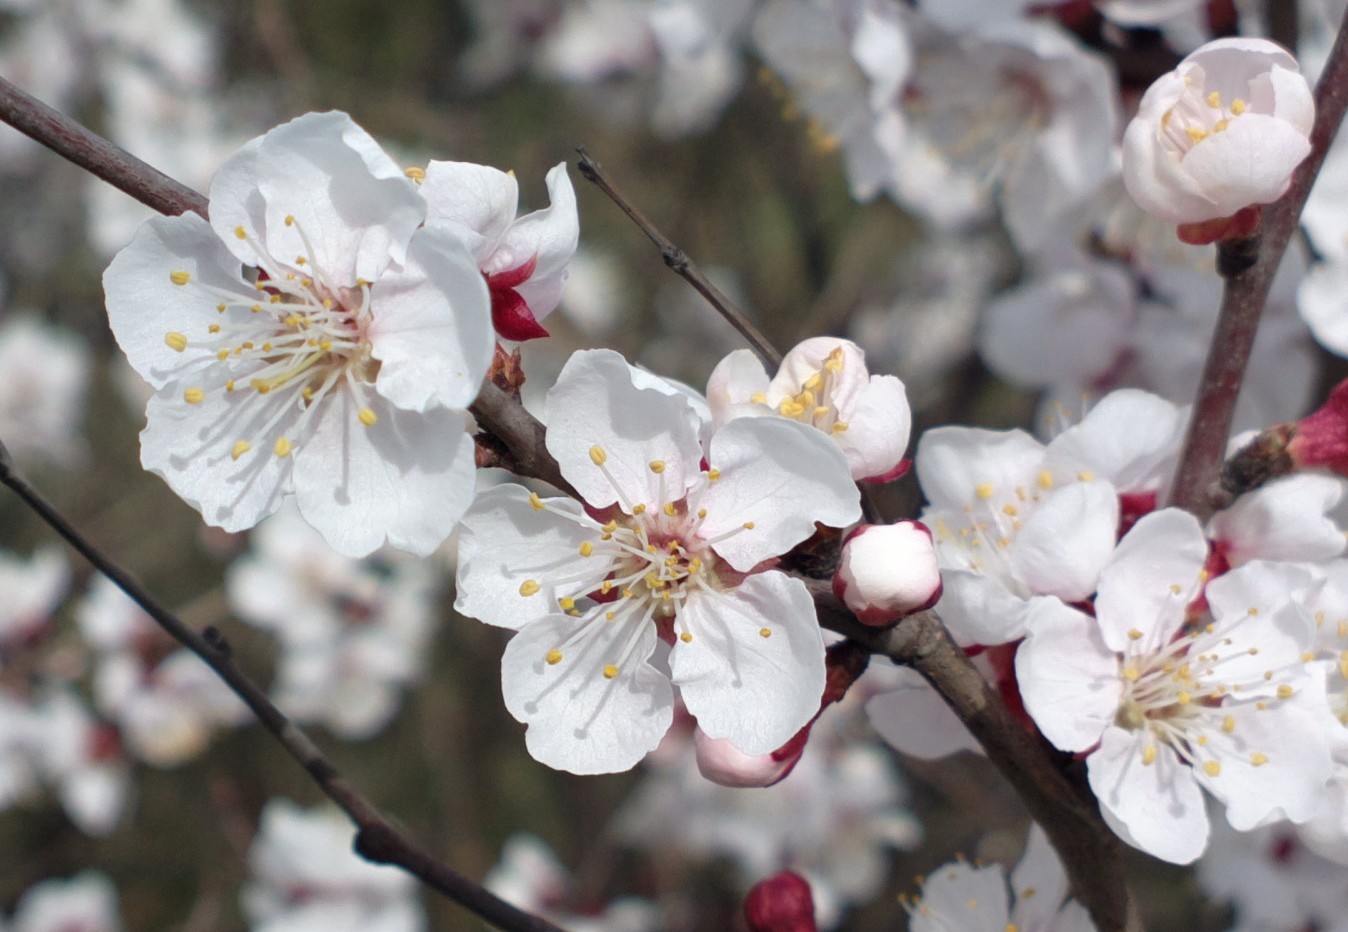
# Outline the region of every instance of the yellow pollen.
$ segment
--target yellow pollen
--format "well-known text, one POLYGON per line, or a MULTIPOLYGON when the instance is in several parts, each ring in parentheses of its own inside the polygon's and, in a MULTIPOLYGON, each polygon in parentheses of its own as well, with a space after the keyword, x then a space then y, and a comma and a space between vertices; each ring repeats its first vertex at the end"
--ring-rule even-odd
POLYGON ((232 392, 235 388, 235 383, 232 379, 225 382, 225 390, 228 392, 232 392))
POLYGON ((1294 689, 1288 684, 1284 683, 1279 685, 1276 692, 1277 698, 1285 700, 1291 698, 1294 694, 1294 689))
POLYGON ((772 633, 771 629, 764 627, 759 629, 759 635, 764 638, 770 637, 772 633))
POLYGON ((177 352, 183 352, 186 348, 188 344, 188 339, 184 334, 175 331, 166 333, 165 338, 166 345, 177 352))
POLYGON ((1183 591, 1181 586, 1178 584, 1172 584, 1169 588, 1172 595, 1180 595, 1183 591))
POLYGON ((234 233, 238 239, 243 240, 247 239, 247 232, 243 226, 239 225, 234 228, 234 233))
POLYGON ((573 598, 569 597, 563 597, 558 600, 560 608, 565 611, 569 611, 575 608, 575 602, 573 598))
POLYGON ((849 426, 847 422, 839 421, 834 423, 830 429, 830 432, 836 434, 845 432, 849 426))
POLYGON ((1267 755, 1259 752, 1255 752, 1251 754, 1250 761, 1252 765, 1257 767, 1267 763, 1269 759, 1267 755))
POLYGON ((743 523, 743 528, 747 530, 751 530, 755 528, 755 523, 752 521, 748 521, 743 523))
POLYGON ((218 313, 223 313, 227 310, 227 306, 224 302, 217 304, 216 309, 218 313))
POLYGON ((1180 706, 1187 705, 1191 702, 1191 697, 1189 693, 1184 691, 1178 692, 1177 701, 1180 706))
POLYGON ((294 225, 296 221, 294 215, 287 215, 284 219, 285 226, 289 227, 294 225))
POLYGON ((617 529, 617 523, 616 519, 611 519, 602 526, 601 530, 606 533, 611 534, 617 529))
POLYGON ((527 579, 520 585, 519 590, 520 595, 526 597, 531 596, 539 592, 541 588, 540 584, 535 580, 531 579, 527 579))
POLYGON ((633 507, 633 516, 639 516, 645 513, 647 509, 647 505, 644 503, 640 503, 633 507))
POLYGON ((1157 748, 1153 745, 1147 745, 1144 749, 1141 762, 1145 765, 1150 765, 1154 763, 1157 758, 1157 748))
POLYGON ((1192 143, 1197 144, 1207 137, 1207 132, 1201 128, 1196 126, 1188 126, 1185 131, 1192 143))
POLYGON ((174 285, 183 286, 189 282, 191 277, 189 272, 180 270, 170 272, 170 280, 174 285))
POLYGON ((1135 628, 1132 628, 1126 633, 1130 640, 1139 640, 1144 636, 1142 631, 1135 628))
POLYGON ((605 612, 605 621, 611 621, 615 620, 616 616, 615 612, 610 610, 605 612))
POLYGON ((843 367, 843 348, 839 346, 829 353, 825 360, 823 367, 826 370, 835 374, 842 371, 843 367))
POLYGON ((371 409, 367 407, 363 407, 357 411, 357 417, 361 424, 367 427, 373 426, 378 420, 376 413, 371 409))
POLYGON ((648 467, 652 473, 661 474, 666 470, 666 462, 659 460, 649 462, 648 467))
POLYGON ((593 543, 589 541, 584 541, 579 547, 579 551, 580 555, 587 557, 592 555, 594 551, 594 547, 593 543))
POLYGON ((404 175, 415 182, 420 183, 424 181, 426 174, 425 169, 415 166, 404 169, 404 175))
POLYGON ((1213 133, 1221 132, 1229 127, 1229 120, 1223 119, 1213 125, 1213 133))
POLYGON ((1093 472, 1085 470, 1078 473, 1077 476, 1078 480, 1084 482, 1091 482, 1095 479, 1093 472))
POLYGON ((205 395, 204 391, 199 388, 193 387, 185 390, 183 394, 184 401, 193 405, 201 403, 204 399, 205 395))
POLYGON ((555 648, 548 651, 544 658, 549 665, 555 665, 563 659, 563 653, 558 649, 555 648))
POLYGON ((720 478, 721 474, 720 470, 715 468, 708 469, 708 481, 716 481, 720 478))
POLYGON ((1254 617, 1258 616, 1259 612, 1258 607, 1251 607, 1247 609, 1247 613, 1250 617, 1254 617))
POLYGON ((590 458, 596 466, 603 466, 607 459, 607 455, 603 448, 597 445, 590 447, 589 454, 590 458))
POLYGON ((292 444, 286 437, 279 437, 276 441, 274 447, 274 454, 278 457, 283 458, 289 455, 292 450, 292 444))
POLYGON ((250 308, 250 311, 255 314, 262 312, 262 305, 254 303, 250 308))
POLYGON ((689 632, 686 631, 681 633, 679 637, 681 642, 686 643, 690 643, 693 639, 693 635, 689 632))
POLYGON ((815 372, 803 383, 802 388, 807 391, 812 392, 818 392, 823 385, 824 381, 822 374, 819 372, 815 372))
POLYGON ((700 508, 697 513, 697 517, 700 519, 705 519, 707 515, 707 510, 704 508, 700 508))
POLYGON ((546 507, 543 502, 536 492, 530 492, 530 501, 531 507, 535 510, 542 510, 546 507))
POLYGON ((974 490, 975 496, 981 500, 986 500, 992 497, 995 492, 993 485, 986 483, 981 483, 976 486, 974 490))
POLYGON ((662 511, 668 516, 672 517, 676 516, 677 512, 674 504, 671 502, 666 504, 662 507, 662 511))
POLYGON ((1042 470, 1038 473, 1036 481, 1038 485, 1041 489, 1048 490, 1052 488, 1054 484, 1053 478, 1050 472, 1046 470, 1042 470))
POLYGON ((208 332, 213 333, 219 333, 221 329, 220 325, 216 324, 212 324, 208 326, 208 332))
POLYGON ((1221 96, 1218 91, 1214 90, 1207 95, 1206 100, 1207 104, 1211 107, 1217 109, 1221 109, 1221 96))
POLYGON ((231 451, 231 456, 234 461, 238 461, 241 457, 252 449, 251 445, 247 441, 240 439, 234 444, 231 451))
POLYGON ((1008 504, 1002 507, 1002 512, 1008 516, 1014 516, 1018 515, 1018 510, 1014 505, 1008 504))
POLYGON ((1208 760, 1203 763, 1203 771, 1210 777, 1218 777, 1221 771, 1221 766, 1219 761, 1215 760, 1208 760))
POLYGON ((1123 676, 1130 681, 1135 681, 1139 679, 1140 673, 1135 667, 1129 666, 1122 671, 1123 676))
POLYGON ((756 404, 766 404, 767 398, 763 392, 756 392, 750 395, 750 402, 756 404))
POLYGON ((604 667, 602 671, 604 678, 611 680, 617 677, 619 671, 617 666, 610 664, 604 667))

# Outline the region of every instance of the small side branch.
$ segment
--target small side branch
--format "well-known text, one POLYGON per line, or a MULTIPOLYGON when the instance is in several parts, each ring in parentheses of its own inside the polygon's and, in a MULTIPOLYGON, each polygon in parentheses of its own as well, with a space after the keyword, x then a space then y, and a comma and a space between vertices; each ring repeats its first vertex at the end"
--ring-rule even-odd
POLYGON ((580 146, 578 169, 587 180, 593 183, 625 213, 659 249, 666 265, 686 281, 725 319, 742 335, 764 362, 774 369, 781 363, 782 355, 736 304, 707 278, 685 252, 664 235, 645 214, 630 201, 614 183, 602 166, 580 146))
POLYGON ((1175 479, 1170 504, 1191 511, 1203 522, 1225 501, 1218 482, 1238 396, 1260 320, 1273 281, 1331 143, 1348 108, 1348 44, 1345 33, 1347 13, 1315 92, 1316 117, 1310 138, 1312 152, 1296 171, 1289 191, 1278 201, 1264 209, 1257 241, 1219 245, 1218 266, 1225 280, 1222 302, 1175 479), (1252 256, 1241 252, 1253 248, 1252 256))

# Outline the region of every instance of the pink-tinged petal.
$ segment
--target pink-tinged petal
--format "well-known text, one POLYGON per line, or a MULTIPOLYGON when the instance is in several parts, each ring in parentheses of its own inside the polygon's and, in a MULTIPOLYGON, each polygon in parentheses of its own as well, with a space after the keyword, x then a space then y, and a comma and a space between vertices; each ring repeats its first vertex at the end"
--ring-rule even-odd
POLYGON ((1191 768, 1182 763, 1168 745, 1158 744, 1155 760, 1150 764, 1143 764, 1143 750, 1153 742, 1147 732, 1130 732, 1112 726, 1105 731, 1099 748, 1087 760, 1089 785, 1099 801, 1106 821, 1130 844, 1162 860, 1176 864, 1190 864, 1206 849, 1210 829, 1200 788, 1191 768))
POLYGON ((740 408, 752 408, 755 413, 770 413, 766 407, 751 404, 750 398, 759 392, 766 398, 769 380, 762 363, 752 350, 742 349, 732 352, 722 359, 713 370, 707 382, 706 397, 712 413, 713 425, 718 428, 736 416, 742 416, 740 408))
POLYGON ((413 183, 369 135, 342 112, 308 113, 251 141, 219 168, 210 187, 211 224, 225 244, 245 265, 261 265, 254 245, 234 234, 238 226, 263 246, 277 262, 296 268, 296 257, 303 256, 337 287, 356 285, 357 280, 377 281, 391 263, 403 263, 408 240, 425 219, 426 208, 413 183))
POLYGON ((1207 541, 1193 516, 1177 509, 1166 509, 1143 516, 1122 540, 1110 564, 1101 572, 1095 608, 1104 640, 1115 652, 1155 652, 1168 643, 1183 625, 1185 608, 1198 594, 1208 551, 1207 541))
POLYGON ((926 431, 919 441, 915 464, 920 486, 934 509, 960 509, 969 504, 998 514, 1004 505, 1020 505, 1016 490, 1021 488, 1028 494, 1036 491, 1037 473, 1044 454, 1044 445, 1022 430, 994 431, 974 428, 944 427, 926 431))
POLYGON ((420 186, 421 195, 427 200, 427 225, 447 223, 455 226, 468 244, 478 265, 488 259, 508 227, 514 222, 518 206, 518 183, 513 174, 480 164, 449 161, 430 161, 426 168, 426 175, 420 186))
POLYGON ((1234 567, 1252 559, 1319 562, 1331 559, 1344 551, 1345 539, 1336 522, 1327 515, 1343 496, 1343 481, 1331 476, 1304 474, 1277 479, 1241 497, 1229 508, 1215 515, 1209 525, 1209 534, 1223 546, 1228 562, 1234 567))
POLYGON ((1016 575, 1036 594, 1055 595, 1069 602, 1084 600, 1095 591, 1100 572, 1114 554, 1119 517, 1119 498, 1114 488, 1108 481, 1077 482, 1059 489, 1043 497, 1030 513, 1009 547, 1008 559, 1016 575))
MULTIPOLYGON (((157 390, 184 373, 216 360, 216 347, 207 327, 223 323, 216 306, 223 300, 218 292, 236 295, 241 303, 256 301, 256 290, 242 281, 240 265, 206 221, 194 213, 177 217, 154 217, 141 226, 132 242, 114 257, 103 277, 110 328, 133 368, 157 390), (170 334, 182 335, 186 347, 180 351, 169 345, 170 334), (186 283, 178 286, 170 276, 186 272, 186 283)), ((230 310, 229 315, 248 315, 247 310, 230 310)))
POLYGON ((1095 620, 1054 600, 1040 600, 1027 620, 1029 635, 1016 651, 1016 678, 1025 707, 1043 733, 1058 749, 1077 753, 1091 748, 1115 719, 1123 689, 1117 655, 1104 644, 1095 620))
POLYGON ((816 521, 831 527, 845 527, 860 518, 859 494, 851 479, 844 456, 825 434, 805 425, 779 418, 746 418, 730 422, 712 436, 708 457, 711 467, 720 470, 720 478, 710 483, 697 504, 708 512, 699 534, 707 541, 729 535, 713 544, 715 551, 736 569, 745 572, 769 557, 780 555, 814 534, 816 521))
POLYGON ((141 463, 146 469, 161 476, 178 495, 198 510, 208 524, 230 531, 245 530, 276 510, 291 489, 293 458, 273 455, 274 438, 289 434, 301 415, 298 410, 283 411, 285 401, 262 405, 247 391, 226 392, 218 385, 203 385, 204 397, 198 404, 188 404, 183 400, 184 387, 177 382, 166 385, 147 405, 147 424, 141 435, 141 463))
POLYGON ((1204 192, 1213 202, 1212 218, 1230 216, 1248 205, 1272 203, 1287 190, 1292 172, 1311 151, 1307 136, 1285 121, 1272 116, 1251 113, 1234 120, 1226 130, 1214 134, 1195 146, 1184 159, 1182 167, 1194 177, 1204 179, 1204 192))
POLYGON ((652 508, 681 499, 697 473, 702 454, 689 402, 672 388, 650 387, 653 377, 634 369, 618 354, 609 350, 591 350, 574 353, 547 394, 544 419, 548 426, 545 446, 557 461, 563 474, 589 505, 601 508, 619 502, 626 512, 640 503, 652 508), (591 453, 597 448, 603 452, 603 465, 597 465, 591 453), (655 474, 649 464, 663 462, 663 471, 655 474))
POLYGON ((531 258, 537 263, 533 275, 517 289, 537 320, 542 320, 555 309, 560 299, 569 264, 577 248, 579 233, 579 223, 575 194, 564 163, 559 163, 548 172, 546 180, 550 198, 550 207, 526 215, 514 223, 506 232, 495 254, 483 268, 489 273, 501 268, 514 268, 531 258))
POLYGON ((676 624, 693 635, 690 641, 677 640, 670 656, 671 676, 699 726, 709 737, 729 739, 743 754, 769 754, 790 740, 818 711, 825 684, 824 646, 811 598, 803 583, 775 571, 747 577, 735 588, 724 591, 707 589, 690 593, 676 624))
POLYGON ((981 748, 968 730, 937 692, 916 671, 900 669, 901 684, 898 689, 877 695, 866 703, 866 712, 870 723, 886 742, 902 753, 923 760, 934 760, 965 750, 981 753, 981 748))
POLYGON ((657 645, 656 626, 637 622, 609 624, 601 620, 586 623, 562 614, 530 623, 509 642, 502 659, 502 689, 506 707, 516 719, 529 725, 525 740, 531 757, 548 766, 578 774, 610 773, 628 770, 658 745, 672 722, 673 702, 670 680, 647 662, 657 645), (605 666, 618 668, 613 678, 605 677, 605 666), (586 625, 578 635, 577 625, 586 625))
POLYGON ((872 375, 847 419, 848 429, 832 436, 846 455, 852 476, 858 480, 888 474, 903 460, 908 444, 911 427, 911 414, 904 385, 897 377, 886 375, 872 375))
POLYGON ((303 446, 295 450, 294 487, 300 512, 340 554, 356 557, 367 555, 385 544, 425 557, 444 541, 474 498, 474 443, 467 431, 468 415, 458 410, 434 409, 421 413, 403 411, 386 404, 371 404, 377 422, 366 427, 356 415, 361 406, 349 391, 339 391, 303 446))
POLYGON ((1230 712, 1235 723, 1230 731, 1219 727, 1208 730, 1208 743, 1198 751, 1203 764, 1194 768, 1195 779, 1226 805, 1226 820, 1239 832, 1282 818, 1301 824, 1316 814, 1325 800, 1327 784, 1333 773, 1326 722, 1328 710, 1321 671, 1303 680, 1290 698, 1265 701, 1262 711, 1252 701, 1230 712), (1220 768, 1204 769, 1213 760, 1220 768))
POLYGON ((542 510, 532 506, 529 490, 510 483, 482 492, 464 517, 459 535, 455 611, 494 625, 516 629, 558 611, 559 599, 597 588, 612 565, 598 556, 581 556, 581 544, 599 537, 596 523, 584 516, 580 504, 568 498, 545 498, 542 510), (521 586, 531 579, 540 585, 532 596, 521 595, 521 586), (553 579, 585 580, 556 592, 553 579))
POLYGON ((494 340, 486 285, 472 260, 458 241, 440 231, 422 230, 410 242, 405 266, 382 277, 372 295, 373 320, 367 332, 373 357, 381 361, 375 389, 397 407, 415 412, 434 407, 466 408, 477 397, 491 360, 494 340))
MULTIPOLYGON (((743 754, 730 740, 710 738, 699 728, 693 733, 698 771, 705 779, 722 786, 741 788, 772 786, 786 776, 799 760, 800 752, 786 755, 780 759, 773 753, 754 755, 743 754)), ((802 741, 799 750, 805 749, 802 741)))

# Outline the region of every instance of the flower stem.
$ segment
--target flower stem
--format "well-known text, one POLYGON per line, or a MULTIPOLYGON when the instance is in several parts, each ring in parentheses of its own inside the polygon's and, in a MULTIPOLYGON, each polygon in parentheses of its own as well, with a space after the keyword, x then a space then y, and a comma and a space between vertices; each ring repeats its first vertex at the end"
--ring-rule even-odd
POLYGON ((1347 13, 1315 91, 1316 116, 1310 137, 1312 151, 1296 172, 1284 197, 1264 209, 1257 242, 1238 241, 1218 244, 1218 268, 1225 278, 1222 301, 1175 479, 1170 505, 1187 509, 1204 521, 1226 501, 1218 482, 1238 396, 1260 320, 1272 284, 1314 182, 1348 106, 1348 52, 1347 13), (1253 256, 1240 254, 1253 247, 1253 256))

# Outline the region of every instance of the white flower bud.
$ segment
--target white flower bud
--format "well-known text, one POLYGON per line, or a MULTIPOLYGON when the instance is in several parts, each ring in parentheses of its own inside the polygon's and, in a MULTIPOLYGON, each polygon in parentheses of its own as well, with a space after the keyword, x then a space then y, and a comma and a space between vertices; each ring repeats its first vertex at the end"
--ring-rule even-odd
POLYGON ((833 584, 835 595, 865 624, 881 626, 893 623, 904 616, 930 607, 941 597, 942 585, 931 531, 918 521, 902 521, 891 525, 865 525, 848 538, 844 545, 840 562, 833 584))

